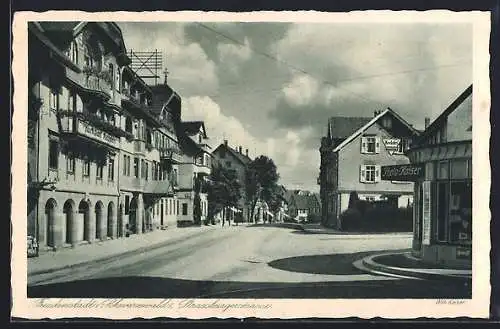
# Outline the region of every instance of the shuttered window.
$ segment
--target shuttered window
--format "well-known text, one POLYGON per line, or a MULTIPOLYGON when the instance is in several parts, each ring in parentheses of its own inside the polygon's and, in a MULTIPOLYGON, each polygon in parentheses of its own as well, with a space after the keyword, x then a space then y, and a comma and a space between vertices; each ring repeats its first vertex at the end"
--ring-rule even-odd
POLYGON ((376 183, 380 181, 381 180, 380 173, 380 166, 378 165, 361 165, 360 168, 360 182, 365 183, 376 183))
POLYGON ((380 138, 375 136, 364 136, 366 137, 361 137, 361 153, 364 154, 376 154, 380 153, 380 138))

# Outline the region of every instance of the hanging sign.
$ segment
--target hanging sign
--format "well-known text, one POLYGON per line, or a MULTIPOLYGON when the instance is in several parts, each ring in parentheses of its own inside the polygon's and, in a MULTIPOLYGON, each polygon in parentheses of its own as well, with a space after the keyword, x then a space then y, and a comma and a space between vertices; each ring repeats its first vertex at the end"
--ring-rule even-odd
POLYGON ((406 164, 402 165, 397 165, 381 166, 381 179, 383 180, 405 182, 409 182, 416 181, 424 177, 425 172, 425 168, 424 164, 406 164))
POLYGON ((430 245, 431 227, 431 181, 424 181, 422 184, 422 245, 430 245))
POLYGON ((399 150, 400 142, 401 144, 401 139, 393 138, 385 138, 387 139, 383 139, 383 142, 386 148, 386 149, 389 153, 391 155, 399 150))

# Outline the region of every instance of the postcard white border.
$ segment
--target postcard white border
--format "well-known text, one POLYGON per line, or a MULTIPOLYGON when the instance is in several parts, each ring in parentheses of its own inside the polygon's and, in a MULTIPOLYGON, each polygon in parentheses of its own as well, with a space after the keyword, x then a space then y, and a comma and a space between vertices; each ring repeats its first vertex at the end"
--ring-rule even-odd
MULTIPOLYGON (((490 262, 489 258, 490 244, 489 224, 491 216, 485 196, 490 194, 489 140, 490 136, 489 114, 490 108, 489 57, 490 12, 453 12, 444 10, 421 11, 360 11, 345 13, 330 13, 309 11, 275 12, 266 11, 242 13, 218 12, 124 12, 112 12, 90 13, 75 11, 19 12, 15 14, 13 24, 13 65, 14 89, 12 181, 12 277, 11 281, 13 301, 12 316, 31 319, 81 317, 98 317, 111 319, 152 318, 160 317, 201 319, 209 317, 230 318, 244 318, 248 317, 293 319, 298 318, 340 318, 344 317, 410 319, 419 317, 438 318, 468 317, 485 318, 489 316, 490 285, 490 262), (345 23, 349 22, 394 23, 422 22, 433 23, 470 22, 473 26, 473 82, 474 86, 473 101, 473 209, 474 213, 473 230, 473 298, 459 305, 437 304, 436 300, 402 299, 265 299, 251 300, 223 299, 216 303, 235 306, 226 309, 217 307, 193 308, 158 306, 161 300, 149 299, 127 299, 121 307, 107 308, 100 299, 82 301, 96 307, 63 307, 63 303, 79 301, 67 299, 59 300, 61 307, 47 308, 42 303, 58 303, 57 299, 27 299, 26 223, 23 219, 26 215, 27 132, 26 127, 27 122, 26 111, 28 105, 26 93, 27 71, 27 21, 43 21, 203 21, 290 22, 345 23), (253 303, 265 308, 236 308, 237 303, 253 303)), ((178 305, 182 300, 172 299, 171 303, 178 305)), ((210 299, 196 302, 210 303, 210 299)))

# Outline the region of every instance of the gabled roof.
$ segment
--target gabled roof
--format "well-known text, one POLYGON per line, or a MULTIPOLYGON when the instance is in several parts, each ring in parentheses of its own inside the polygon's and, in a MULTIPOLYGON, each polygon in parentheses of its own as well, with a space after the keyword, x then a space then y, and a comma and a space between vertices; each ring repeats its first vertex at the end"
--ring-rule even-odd
POLYGON ((314 194, 304 195, 294 194, 292 198, 293 202, 295 205, 297 209, 310 209, 315 207, 319 205, 317 202, 316 196, 314 194))
POLYGON ((391 109, 387 108, 386 110, 382 111, 377 115, 370 120, 347 138, 344 141, 334 148, 333 152, 337 152, 340 150, 374 124, 381 118, 388 113, 392 114, 396 118, 408 128, 414 134, 419 136, 420 132, 407 123, 405 120, 391 109))
MULTIPOLYGON (((447 119, 449 115, 455 111, 472 93, 473 86, 472 84, 467 88, 439 115, 427 128, 421 135, 418 143, 423 139, 424 139, 431 133, 440 127, 443 122, 447 119)), ((472 125, 470 128, 472 132, 472 125)))
POLYGON ((241 163, 246 166, 247 165, 252 162, 252 159, 244 154, 242 154, 240 153, 228 146, 223 143, 219 145, 212 153, 216 153, 218 149, 225 149, 226 152, 230 154, 235 158, 241 163))
POLYGON ((363 126, 367 123, 373 118, 369 117, 343 117, 338 116, 329 118, 328 123, 328 131, 330 138, 335 139, 343 139, 348 138, 352 134, 358 129, 363 126))
POLYGON ((191 136, 197 134, 200 130, 202 128, 204 138, 207 138, 205 130, 205 126, 203 121, 186 121, 181 123, 183 131, 189 136, 191 136))

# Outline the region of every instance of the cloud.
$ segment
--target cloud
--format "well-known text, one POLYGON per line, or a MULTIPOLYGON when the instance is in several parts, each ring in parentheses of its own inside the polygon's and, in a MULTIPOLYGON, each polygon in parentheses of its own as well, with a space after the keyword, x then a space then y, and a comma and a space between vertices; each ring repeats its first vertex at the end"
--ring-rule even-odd
POLYGON ((219 43, 217 46, 217 50, 219 57, 219 62, 222 67, 227 67, 233 74, 237 74, 239 66, 244 62, 250 59, 251 55, 251 51, 250 44, 248 38, 245 38, 244 45, 241 45, 233 43, 219 43))
MULTIPOLYGON (((157 50, 162 53, 163 63, 163 68, 167 68, 169 72, 168 80, 170 85, 182 95, 203 95, 208 93, 212 93, 218 89, 218 77, 216 73, 216 65, 214 61, 210 60, 205 52, 199 44, 188 40, 185 35, 184 29, 185 25, 180 23, 149 23, 136 22, 132 23, 118 23, 123 33, 126 46, 128 50, 152 51, 157 50)), ((163 73, 159 71, 160 78, 163 82, 163 73)))
POLYGON ((319 161, 319 153, 315 151, 304 151, 301 144, 303 139, 312 132, 309 128, 300 129, 296 131, 290 131, 271 138, 254 136, 237 118, 223 114, 219 105, 208 96, 195 96, 184 99, 183 104, 182 120, 186 121, 195 120, 204 120, 211 146, 216 147, 226 139, 231 147, 236 148, 241 146, 244 152, 248 148, 250 157, 265 155, 273 159, 278 169, 282 182, 288 186, 293 181, 296 188, 301 184, 298 180, 302 180, 302 187, 312 188, 307 184, 314 181, 320 166, 311 165, 311 160, 319 161))

